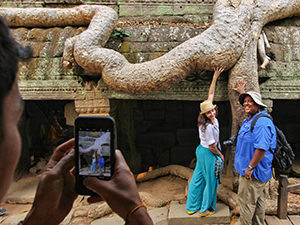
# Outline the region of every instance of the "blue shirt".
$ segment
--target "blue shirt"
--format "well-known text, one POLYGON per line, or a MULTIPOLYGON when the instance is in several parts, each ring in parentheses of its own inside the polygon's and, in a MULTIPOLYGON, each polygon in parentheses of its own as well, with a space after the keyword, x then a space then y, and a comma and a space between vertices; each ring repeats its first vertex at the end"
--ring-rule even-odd
POLYGON ((266 150, 266 152, 263 158, 254 169, 252 174, 256 179, 261 181, 266 182, 271 179, 272 175, 272 166, 273 154, 269 150, 270 147, 274 153, 276 145, 276 132, 275 127, 271 119, 266 117, 262 117, 257 120, 252 133, 250 129, 251 123, 254 117, 261 114, 267 114, 266 110, 263 110, 249 120, 249 117, 244 120, 242 126, 239 131, 238 135, 236 148, 235 153, 234 166, 236 170, 241 176, 245 176, 245 171, 253 157, 256 149, 266 150))

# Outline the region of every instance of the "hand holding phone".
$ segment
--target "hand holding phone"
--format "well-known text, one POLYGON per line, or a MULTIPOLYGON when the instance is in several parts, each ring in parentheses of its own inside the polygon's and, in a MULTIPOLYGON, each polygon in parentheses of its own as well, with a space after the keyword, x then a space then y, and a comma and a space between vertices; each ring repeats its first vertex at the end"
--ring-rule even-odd
POLYGON ((127 164, 122 154, 119 150, 115 150, 116 160, 114 175, 111 180, 107 181, 100 180, 92 177, 86 178, 83 183, 89 188, 99 195, 101 197, 90 197, 87 202, 93 203, 100 200, 105 200, 109 205, 112 209, 115 212, 125 220, 127 219, 126 224, 139 225, 141 224, 146 225, 153 225, 153 222, 147 211, 145 207, 140 207, 135 213, 128 216, 130 211, 135 208, 142 203, 141 199, 139 195, 134 176, 127 164))
POLYGON ((76 178, 75 189, 78 194, 85 195, 95 195, 95 193, 88 189, 83 185, 83 179, 89 177, 95 177, 101 180, 110 180, 114 172, 115 156, 114 152, 116 146, 115 123, 113 117, 91 116, 79 116, 75 121, 75 176, 76 178))

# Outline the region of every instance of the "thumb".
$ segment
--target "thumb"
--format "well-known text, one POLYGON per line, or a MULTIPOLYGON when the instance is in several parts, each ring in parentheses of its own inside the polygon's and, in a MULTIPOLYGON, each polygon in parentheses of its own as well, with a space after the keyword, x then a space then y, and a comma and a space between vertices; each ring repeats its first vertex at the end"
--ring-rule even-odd
POLYGON ((89 189, 93 191, 101 196, 101 193, 99 191, 100 189, 102 193, 109 189, 109 181, 104 181, 97 179, 99 178, 93 177, 88 177, 83 180, 83 184, 89 189))

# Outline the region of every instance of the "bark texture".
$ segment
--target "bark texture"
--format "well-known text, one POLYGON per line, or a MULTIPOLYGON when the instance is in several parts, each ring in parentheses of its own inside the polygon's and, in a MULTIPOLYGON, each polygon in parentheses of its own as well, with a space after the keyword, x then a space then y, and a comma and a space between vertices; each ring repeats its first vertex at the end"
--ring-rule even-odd
MULTIPOLYGON (((268 22, 299 14, 300 10, 300 0, 292 0, 288 1, 280 0, 220 0, 215 4, 213 25, 204 32, 178 46, 166 54, 154 60, 142 63, 131 64, 118 52, 103 48, 114 27, 118 15, 110 7, 100 6, 81 6, 68 9, 1 9, 0 14, 6 17, 10 26, 24 26, 28 27, 78 25, 85 25, 89 23, 88 29, 79 35, 67 41, 65 48, 65 65, 70 66, 75 62, 88 71, 102 73, 103 80, 113 89, 127 93, 146 93, 166 89, 181 81, 190 73, 199 70, 211 70, 218 65, 230 70, 229 91, 236 79, 242 77, 248 81, 247 89, 259 90, 257 70, 257 42, 263 26, 268 22)), ((232 107, 236 108, 236 98, 235 93, 229 93, 232 107)))

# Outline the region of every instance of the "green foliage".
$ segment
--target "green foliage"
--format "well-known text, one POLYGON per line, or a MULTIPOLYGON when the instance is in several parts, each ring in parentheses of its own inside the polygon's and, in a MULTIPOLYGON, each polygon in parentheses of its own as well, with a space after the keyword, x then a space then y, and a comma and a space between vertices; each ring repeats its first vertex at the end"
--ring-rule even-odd
POLYGON ((112 35, 112 37, 119 37, 120 38, 129 37, 131 33, 129 32, 124 31, 126 30, 121 29, 118 29, 114 30, 114 31, 112 35))

